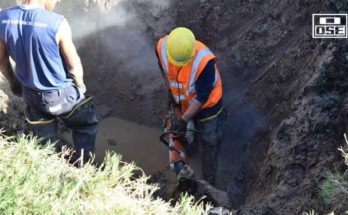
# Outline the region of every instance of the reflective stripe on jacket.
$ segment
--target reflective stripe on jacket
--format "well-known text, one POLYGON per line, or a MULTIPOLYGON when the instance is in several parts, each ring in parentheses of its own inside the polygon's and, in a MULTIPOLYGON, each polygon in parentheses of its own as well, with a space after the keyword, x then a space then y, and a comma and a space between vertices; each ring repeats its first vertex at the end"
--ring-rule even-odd
MULTIPOLYGON (((168 59, 167 52, 167 48, 166 44, 167 36, 160 39, 157 45, 157 50, 160 62, 166 76, 169 84, 170 90, 177 104, 180 104, 183 112, 185 112, 196 96, 195 82, 198 78, 210 60, 215 59, 215 56, 202 42, 196 41, 196 51, 195 55, 190 63, 181 67, 176 66, 170 63, 168 59)), ((222 84, 220 74, 215 64, 215 74, 214 87, 210 94, 208 99, 203 106, 203 109, 208 108, 213 106, 219 102, 222 96, 222 84)))

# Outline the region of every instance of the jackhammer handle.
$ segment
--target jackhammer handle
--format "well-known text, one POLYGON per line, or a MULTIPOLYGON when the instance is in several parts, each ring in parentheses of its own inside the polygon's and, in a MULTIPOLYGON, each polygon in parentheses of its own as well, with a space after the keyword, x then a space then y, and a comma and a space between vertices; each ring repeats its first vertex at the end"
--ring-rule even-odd
POLYGON ((168 131, 163 133, 160 135, 160 141, 164 143, 165 145, 169 146, 169 144, 165 139, 166 136, 170 134, 172 134, 178 136, 180 135, 176 132, 174 131, 168 131))

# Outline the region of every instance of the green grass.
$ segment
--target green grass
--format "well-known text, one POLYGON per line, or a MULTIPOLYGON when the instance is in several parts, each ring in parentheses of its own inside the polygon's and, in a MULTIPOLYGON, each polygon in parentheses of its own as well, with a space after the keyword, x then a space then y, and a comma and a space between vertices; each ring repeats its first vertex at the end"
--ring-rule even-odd
MULTIPOLYGON (((342 174, 335 173, 337 174, 335 174, 331 172, 328 173, 326 179, 322 184, 320 187, 320 196, 324 199, 328 201, 335 199, 339 199, 339 200, 344 202, 347 201, 348 197, 348 168, 347 168, 345 172, 342 174)), ((340 147, 338 150, 340 151, 342 156, 344 160, 345 165, 348 167, 348 157, 348 150, 343 148, 344 147, 340 147)), ((311 210, 313 211, 302 213, 305 215, 317 215, 316 211, 311 210)), ((348 140, 346 134, 344 136, 347 144, 348 144, 348 140)), ((333 215, 336 213, 332 212, 327 215, 333 215)), ((347 211, 343 214, 348 215, 348 211, 347 211)))
POLYGON ((320 215, 318 214, 313 210, 312 210, 308 212, 303 212, 302 215, 320 215))
MULTIPOLYGON (((329 201, 334 199, 338 199, 341 201, 347 201, 348 197, 348 168, 347 168, 345 172, 342 174, 335 174, 331 172, 329 172, 325 180, 320 187, 320 196, 324 199, 329 201)), ((341 154, 344 160, 345 165, 348 167, 348 154, 348 149, 343 149, 345 148, 341 147, 337 149, 341 152, 341 154)), ((310 211, 301 213, 304 215, 320 215, 317 213, 313 210, 310 211)), ((348 144, 348 140, 346 134, 344 134, 345 139, 347 144, 348 144)), ((335 215, 335 211, 327 214, 328 215, 335 215)), ((344 211, 344 215, 348 215, 348 211, 344 211)))
MULTIPOLYGON (((325 199, 335 198, 338 195, 342 195, 348 198, 348 169, 346 169, 346 171, 342 174, 340 174, 328 173, 327 178, 321 186, 320 188, 320 192, 321 196, 325 199)), ((342 156, 344 160, 345 165, 348 166, 348 150, 343 148, 344 147, 340 147, 338 150, 340 151, 342 156)), ((344 136, 346 140, 347 145, 348 143, 348 139, 347 141, 346 133, 344 136)))
POLYGON ((148 177, 144 176, 133 177, 135 170, 140 170, 135 165, 121 162, 121 157, 116 154, 108 154, 103 164, 97 168, 88 163, 81 168, 76 168, 68 164, 60 154, 56 154, 51 147, 38 146, 36 139, 29 136, 25 137, 13 138, 0 135, 0 214, 105 214, 175 214, 205 214, 206 210, 200 205, 194 203, 191 197, 183 196, 180 202, 173 206, 161 199, 153 197, 153 193, 158 189, 157 185, 147 183, 148 177))

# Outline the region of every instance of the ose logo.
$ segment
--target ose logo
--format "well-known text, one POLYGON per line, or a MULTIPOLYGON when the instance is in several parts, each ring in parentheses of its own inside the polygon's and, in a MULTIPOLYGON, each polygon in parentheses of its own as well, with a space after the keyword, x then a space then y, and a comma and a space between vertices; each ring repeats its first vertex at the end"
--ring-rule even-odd
POLYGON ((313 38, 347 38, 347 14, 313 14, 312 21, 312 34, 313 38))

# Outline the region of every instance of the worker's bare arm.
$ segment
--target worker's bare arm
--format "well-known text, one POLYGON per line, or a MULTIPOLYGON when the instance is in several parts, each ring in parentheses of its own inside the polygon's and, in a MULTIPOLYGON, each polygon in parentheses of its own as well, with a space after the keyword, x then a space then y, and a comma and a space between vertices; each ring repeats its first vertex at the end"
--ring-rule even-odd
POLYGON ((10 83, 10 87, 12 91, 16 96, 20 96, 22 95, 22 91, 20 82, 17 79, 14 73, 13 68, 10 62, 9 54, 6 48, 4 43, 0 40, 0 70, 1 72, 9 82, 10 83))
POLYGON ((192 103, 182 116, 182 119, 186 121, 187 122, 193 118, 201 109, 203 105, 202 103, 195 99, 194 100, 192 103))
POLYGON ((57 41, 60 47, 61 52, 64 58, 67 65, 67 69, 69 73, 69 76, 73 79, 75 84, 83 94, 86 90, 86 87, 83 80, 83 69, 80 58, 77 52, 74 44, 72 40, 72 34, 70 26, 67 20, 65 19, 64 19, 59 29, 56 37, 57 41))
POLYGON ((13 83, 16 79, 14 76, 13 69, 10 63, 9 56, 9 55, 6 48, 4 43, 0 40, 0 69, 2 73, 5 77, 10 83, 13 83))

